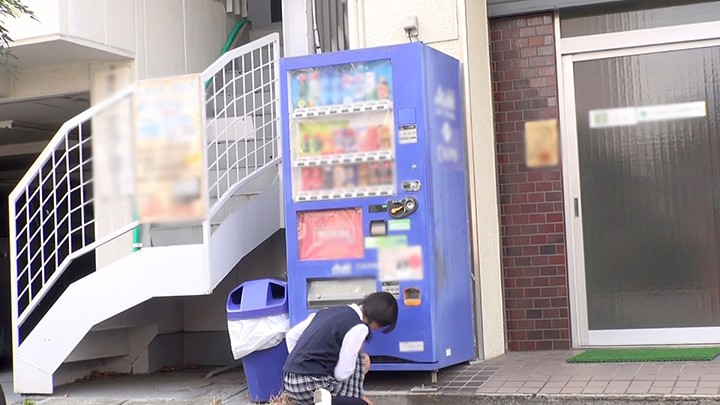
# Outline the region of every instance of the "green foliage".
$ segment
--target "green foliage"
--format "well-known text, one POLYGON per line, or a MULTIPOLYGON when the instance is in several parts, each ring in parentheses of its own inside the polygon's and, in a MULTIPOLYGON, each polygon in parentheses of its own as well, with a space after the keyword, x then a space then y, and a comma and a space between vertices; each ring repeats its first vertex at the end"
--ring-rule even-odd
POLYGON ((18 59, 11 53, 10 46, 13 41, 5 25, 6 17, 17 18, 24 16, 30 16, 33 20, 38 21, 33 11, 23 4, 22 0, 0 0, 0 68, 7 70, 14 74, 17 68, 14 62, 18 59))

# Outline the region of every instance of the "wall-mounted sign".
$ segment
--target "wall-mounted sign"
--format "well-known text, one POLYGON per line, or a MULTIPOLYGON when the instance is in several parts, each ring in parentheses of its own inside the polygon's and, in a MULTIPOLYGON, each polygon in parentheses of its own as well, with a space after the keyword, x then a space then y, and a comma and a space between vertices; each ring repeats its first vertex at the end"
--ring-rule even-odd
POLYGON ((552 167, 559 164, 559 153, 558 130, 557 120, 547 120, 526 122, 525 129, 526 163, 527 167, 532 168, 552 167))
POLYGON ((161 223, 205 220, 207 210, 205 194, 203 154, 202 101, 202 83, 199 75, 187 75, 183 76, 149 80, 139 82, 134 97, 136 169, 136 187, 139 218, 143 223, 161 223))
POLYGON ((675 120, 682 119, 703 117, 707 116, 706 101, 648 106, 620 108, 589 111, 589 124, 592 129, 624 126, 631 126, 646 122, 675 120))

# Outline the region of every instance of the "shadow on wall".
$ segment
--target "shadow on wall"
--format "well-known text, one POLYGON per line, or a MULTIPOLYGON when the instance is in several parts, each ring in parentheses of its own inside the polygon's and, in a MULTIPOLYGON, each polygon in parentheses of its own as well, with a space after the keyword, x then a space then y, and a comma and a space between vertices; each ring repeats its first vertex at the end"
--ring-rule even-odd
POLYGON ((185 364, 204 365, 219 365, 232 363, 233 361, 227 329, 226 303, 229 293, 237 286, 246 281, 264 278, 286 279, 286 263, 285 230, 281 229, 243 258, 218 286, 211 295, 188 297, 183 298, 183 359, 185 364))

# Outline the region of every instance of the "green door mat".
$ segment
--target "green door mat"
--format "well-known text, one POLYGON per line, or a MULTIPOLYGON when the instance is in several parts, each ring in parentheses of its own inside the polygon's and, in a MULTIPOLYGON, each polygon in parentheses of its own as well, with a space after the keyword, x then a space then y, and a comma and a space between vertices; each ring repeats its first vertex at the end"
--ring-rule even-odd
POLYGON ((644 348, 622 349, 589 349, 575 356, 568 358, 567 362, 572 363, 597 363, 620 362, 657 362, 680 361, 708 361, 713 359, 720 354, 720 347, 705 347, 701 348, 644 348))

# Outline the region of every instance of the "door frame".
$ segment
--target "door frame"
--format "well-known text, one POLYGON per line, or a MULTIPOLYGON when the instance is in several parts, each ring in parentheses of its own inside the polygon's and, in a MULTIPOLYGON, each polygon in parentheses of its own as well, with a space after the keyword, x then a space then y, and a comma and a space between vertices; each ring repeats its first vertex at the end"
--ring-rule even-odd
POLYGON ((573 347, 662 345, 685 344, 711 344, 720 343, 720 327, 669 328, 602 330, 590 331, 588 325, 582 218, 582 201, 580 197, 580 181, 574 79, 574 62, 662 52, 720 46, 720 22, 703 23, 567 38, 561 38, 559 13, 555 13, 556 60, 558 79, 558 98, 560 118, 563 173, 564 215, 565 215, 569 296, 571 329, 571 339, 573 347))

